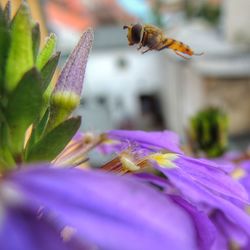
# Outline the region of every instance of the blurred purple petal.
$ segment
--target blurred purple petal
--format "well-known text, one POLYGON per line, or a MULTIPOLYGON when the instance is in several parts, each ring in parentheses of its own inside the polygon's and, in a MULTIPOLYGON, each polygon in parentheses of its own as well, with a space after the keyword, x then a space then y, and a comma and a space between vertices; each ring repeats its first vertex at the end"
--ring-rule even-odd
POLYGON ((8 208, 4 214, 4 218, 0 225, 0 243, 1 249, 6 250, 54 250, 58 249, 63 250, 77 249, 82 250, 87 249, 82 247, 82 245, 78 245, 77 242, 63 242, 62 238, 60 235, 60 231, 54 227, 51 223, 44 219, 42 220, 38 218, 37 214, 33 211, 29 209, 25 208, 8 208))
POLYGON ((247 161, 243 161, 241 164, 241 167, 242 169, 247 171, 248 174, 250 174, 250 160, 245 160, 247 161))
MULTIPOLYGON (((139 182, 133 177, 121 177, 101 172, 87 171, 83 171, 75 169, 59 169, 40 166, 34 168, 30 168, 14 173, 8 177, 5 183, 13 184, 22 195, 25 202, 21 205, 16 205, 17 212, 20 206, 25 207, 32 203, 32 206, 43 207, 44 215, 48 215, 54 219, 49 222, 56 221, 56 229, 65 227, 76 228, 73 238, 103 249, 145 249, 174 249, 193 250, 197 249, 196 234, 196 230, 191 217, 184 209, 174 203, 163 194, 152 188, 139 182)), ((9 234, 10 239, 17 232, 14 231, 9 234)), ((11 222, 14 230, 15 220, 11 222)), ((0 241, 2 247, 5 241, 0 241)), ((42 221, 45 218, 41 216, 42 221)), ((24 250, 31 250, 27 248, 24 250)))

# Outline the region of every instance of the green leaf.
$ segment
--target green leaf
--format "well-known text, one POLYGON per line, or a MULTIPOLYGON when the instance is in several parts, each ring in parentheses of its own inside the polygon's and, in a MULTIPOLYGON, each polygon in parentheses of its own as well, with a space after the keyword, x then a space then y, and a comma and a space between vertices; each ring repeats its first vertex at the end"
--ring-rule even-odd
POLYGON ((42 104, 41 79, 39 72, 34 68, 25 74, 18 84, 16 88, 10 95, 8 105, 6 111, 6 118, 9 125, 11 139, 10 137, 11 148, 13 153, 20 153, 22 150, 24 142, 25 132, 30 125, 39 117, 40 111, 42 104))
POLYGON ((32 132, 30 137, 26 145, 25 151, 25 155, 27 155, 30 149, 34 144, 40 140, 44 132, 48 122, 50 111, 49 113, 49 109, 47 109, 47 110, 39 123, 35 126, 33 126, 32 132))
POLYGON ((44 132, 48 122, 50 113, 49 110, 48 108, 40 122, 39 123, 36 128, 36 143, 41 138, 44 132))
POLYGON ((49 59, 52 55, 55 49, 56 43, 56 38, 55 34, 52 33, 48 38, 45 45, 42 50, 39 54, 37 58, 36 65, 39 70, 41 70, 48 61, 49 59))
POLYGON ((43 81, 42 86, 42 90, 44 93, 50 83, 52 78, 54 74, 59 60, 60 54, 60 52, 57 52, 56 54, 52 56, 49 60, 44 66, 41 71, 42 79, 43 81))
POLYGON ((5 148, 0 148, 0 172, 6 170, 11 169, 16 165, 12 155, 10 151, 9 151, 7 147, 3 147, 5 148))
MULTIPOLYGON (((3 170, 5 170, 15 166, 15 162, 12 155, 10 150, 8 146, 9 144, 8 140, 9 138, 9 128, 3 113, 2 114, 2 110, 0 113, 0 154, 0 167, 3 170)), ((1 172, 1 169, 0 170, 1 172)))
POLYGON ((37 23, 33 26, 32 31, 32 41, 33 55, 33 59, 35 62, 39 51, 40 43, 40 28, 39 23, 37 23))
POLYGON ((4 79, 5 69, 8 51, 9 50, 10 38, 10 34, 7 21, 4 13, 2 9, 0 7, 0 85, 1 89, 3 88, 4 84, 4 79))
POLYGON ((50 161, 54 159, 65 147, 69 142, 79 128, 81 123, 81 118, 79 117, 73 117, 63 122, 56 127, 47 134, 37 143, 33 146, 27 156, 26 161, 29 162, 46 161, 50 161))
POLYGON ((6 71, 6 87, 8 91, 12 91, 16 86, 18 82, 22 77, 25 72, 32 68, 33 64, 32 36, 32 31, 31 33, 32 26, 30 14, 27 3, 23 1, 20 6, 15 17, 14 18, 11 24, 11 35, 10 48, 7 60, 6 71))
POLYGON ((11 5, 10 1, 8 1, 5 6, 4 11, 4 15, 8 23, 10 23, 11 19, 11 5))

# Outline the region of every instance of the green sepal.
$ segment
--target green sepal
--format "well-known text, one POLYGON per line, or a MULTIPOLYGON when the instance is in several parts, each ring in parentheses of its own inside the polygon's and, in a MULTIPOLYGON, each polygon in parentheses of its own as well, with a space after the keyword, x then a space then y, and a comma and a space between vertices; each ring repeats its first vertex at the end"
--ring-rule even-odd
POLYGON ((49 107, 50 109, 52 108, 50 107, 49 106, 50 100, 53 90, 55 86, 53 83, 53 82, 52 80, 43 94, 43 104, 41 112, 41 118, 49 107))
POLYGON ((52 33, 48 38, 45 45, 39 54, 36 61, 36 65, 39 70, 41 70, 45 65, 48 61, 52 55, 55 49, 56 43, 56 38, 55 34, 52 33))
POLYGON ((2 111, 1 109, 0 112, 0 169, 1 167, 0 171, 1 173, 1 170, 7 170, 15 166, 15 161, 8 146, 9 144, 8 139, 9 141, 9 129, 5 116, 2 111))
POLYGON ((46 92, 45 91, 48 87, 50 83, 55 72, 56 68, 57 67, 60 56, 60 52, 57 52, 56 54, 52 56, 49 60, 44 66, 41 70, 42 80, 43 80, 42 87, 42 92, 46 92))
POLYGON ((32 132, 30 137, 26 145, 25 151, 25 155, 27 155, 30 149, 34 144, 40 140, 43 135, 44 132, 48 122, 49 116, 49 109, 47 109, 47 110, 38 124, 35 125, 37 126, 33 126, 32 132))
POLYGON ((53 129, 31 148, 26 158, 26 161, 29 162, 48 161, 52 161, 65 147, 68 144, 79 128, 81 123, 81 118, 79 117, 73 117, 63 122, 53 129))
POLYGON ((40 28, 39 23, 35 23, 35 24, 32 29, 32 45, 33 55, 33 59, 35 62, 39 51, 40 43, 40 38, 41 40, 40 33, 40 28))
POLYGON ((23 74, 33 67, 33 60, 32 37, 32 33, 31 31, 32 27, 31 18, 29 10, 27 3, 23 1, 20 6, 11 24, 11 36, 10 47, 7 60, 6 69, 6 73, 5 77, 6 81, 6 87, 8 91, 12 91, 16 86, 19 80, 22 78, 23 74))
POLYGON ((38 71, 34 68, 25 73, 15 90, 10 94, 8 104, 6 110, 6 117, 10 130, 10 145, 11 149, 14 154, 21 153, 23 148, 25 133, 28 127, 34 122, 38 119, 40 110, 42 105, 42 101, 41 82, 42 82, 41 77, 38 71))
POLYGON ((41 73, 43 81, 42 85, 43 99, 43 104, 41 114, 41 118, 49 107, 50 97, 52 92, 54 88, 54 85, 52 79, 58 63, 60 55, 60 52, 58 52, 54 55, 53 55, 45 65, 41 71, 41 73))
POLYGON ((58 92, 52 94, 50 100, 50 115, 48 125, 46 129, 47 133, 49 131, 68 118, 71 114, 78 106, 80 102, 80 97, 74 93, 73 92, 65 91, 56 91, 58 92))
POLYGON ((36 128, 36 142, 42 137, 45 131, 45 129, 47 125, 49 118, 49 116, 50 112, 48 108, 40 122, 39 123, 36 128))

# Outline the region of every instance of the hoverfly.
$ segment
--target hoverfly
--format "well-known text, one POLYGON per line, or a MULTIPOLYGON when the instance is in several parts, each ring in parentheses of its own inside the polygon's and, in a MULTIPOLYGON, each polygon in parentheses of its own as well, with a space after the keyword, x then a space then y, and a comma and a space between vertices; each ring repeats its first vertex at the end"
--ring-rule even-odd
POLYGON ((148 47, 141 53, 143 54, 151 50, 155 50, 160 51, 167 48, 171 49, 179 56, 180 56, 185 59, 189 59, 182 54, 185 54, 191 56, 195 55, 199 56, 204 54, 202 53, 194 53, 194 51, 187 45, 181 42, 171 38, 166 37, 162 30, 159 28, 149 24, 144 25, 138 24, 133 24, 135 25, 126 26, 128 25, 123 26, 123 29, 128 29, 128 33, 127 36, 129 44, 129 46, 131 46, 135 44, 139 44, 138 49, 139 50, 143 47, 148 47))

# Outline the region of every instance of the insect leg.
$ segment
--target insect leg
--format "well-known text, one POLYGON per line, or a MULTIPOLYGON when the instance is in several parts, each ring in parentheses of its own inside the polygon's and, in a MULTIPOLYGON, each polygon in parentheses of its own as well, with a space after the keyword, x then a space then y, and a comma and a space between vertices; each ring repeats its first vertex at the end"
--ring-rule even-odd
MULTIPOLYGON (((148 50, 143 51, 142 54, 143 54, 151 50, 153 50, 157 49, 158 45, 159 47, 160 42, 157 43, 157 41, 155 41, 155 44, 147 49, 148 50)), ((152 44, 153 44, 153 43, 152 42, 152 44)))
POLYGON ((179 56, 185 59, 185 60, 189 60, 191 58, 186 57, 179 53, 175 50, 173 51, 179 56))
POLYGON ((138 50, 139 50, 143 47, 144 47, 148 38, 148 36, 147 32, 143 32, 143 34, 141 40, 137 49, 138 50))
POLYGON ((138 50, 140 50, 142 47, 142 43, 140 43, 137 49, 138 50))
POLYGON ((144 54, 149 51, 153 49, 149 48, 141 52, 141 54, 144 54))

